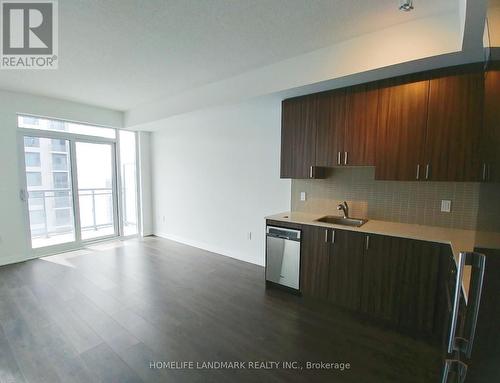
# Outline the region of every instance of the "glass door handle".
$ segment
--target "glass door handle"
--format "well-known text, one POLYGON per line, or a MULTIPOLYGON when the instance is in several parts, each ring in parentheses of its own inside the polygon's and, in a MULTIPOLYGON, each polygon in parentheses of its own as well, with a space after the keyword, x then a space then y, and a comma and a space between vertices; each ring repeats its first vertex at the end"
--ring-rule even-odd
POLYGON ((25 202, 26 200, 27 202, 28 197, 28 193, 25 189, 21 189, 19 193, 20 200, 25 202))

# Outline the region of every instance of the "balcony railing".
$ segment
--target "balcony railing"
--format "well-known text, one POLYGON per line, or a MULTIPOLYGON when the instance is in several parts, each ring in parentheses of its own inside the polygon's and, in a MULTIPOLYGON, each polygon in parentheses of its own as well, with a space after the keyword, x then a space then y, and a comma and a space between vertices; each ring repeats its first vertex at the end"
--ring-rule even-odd
MULTIPOLYGON (((29 201, 30 223, 33 238, 46 237, 68 233, 74 231, 72 190, 68 188, 60 188, 56 189, 29 190, 29 201), (62 211, 66 211, 69 213, 57 213, 62 211)), ((113 203, 112 196, 114 191, 110 188, 94 188, 92 189, 79 189, 78 194, 80 201, 80 214, 82 226, 82 231, 87 231, 92 230, 97 231, 104 228, 109 228, 114 226, 113 203), (98 200, 104 206, 98 207, 98 200)))

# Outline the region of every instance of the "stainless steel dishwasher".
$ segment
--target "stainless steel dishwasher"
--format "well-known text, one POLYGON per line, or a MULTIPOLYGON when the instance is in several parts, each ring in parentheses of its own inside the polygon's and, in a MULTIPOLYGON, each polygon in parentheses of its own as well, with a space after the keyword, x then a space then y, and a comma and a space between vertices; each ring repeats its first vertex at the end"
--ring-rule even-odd
POLYGON ((266 281, 287 287, 291 289, 299 291, 300 259, 300 246, 301 234, 300 230, 289 229, 271 226, 267 226, 266 257, 266 281))

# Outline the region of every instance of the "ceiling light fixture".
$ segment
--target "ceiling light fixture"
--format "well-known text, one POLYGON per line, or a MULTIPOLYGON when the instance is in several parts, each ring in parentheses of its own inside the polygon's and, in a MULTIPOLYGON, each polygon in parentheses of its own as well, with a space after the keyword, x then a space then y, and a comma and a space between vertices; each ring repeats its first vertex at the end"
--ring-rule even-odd
POLYGON ((399 10, 403 11, 408 12, 414 9, 413 2, 413 0, 400 0, 400 3, 399 10))

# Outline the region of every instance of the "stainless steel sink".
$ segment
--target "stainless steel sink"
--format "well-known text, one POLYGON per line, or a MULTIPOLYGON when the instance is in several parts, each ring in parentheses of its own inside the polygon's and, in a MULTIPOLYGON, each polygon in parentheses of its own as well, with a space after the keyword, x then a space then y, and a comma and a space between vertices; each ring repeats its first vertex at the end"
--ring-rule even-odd
POLYGON ((325 216, 323 217, 318 219, 315 221, 326 223, 341 225, 355 227, 359 227, 368 221, 366 219, 348 218, 341 217, 337 216, 325 216))

